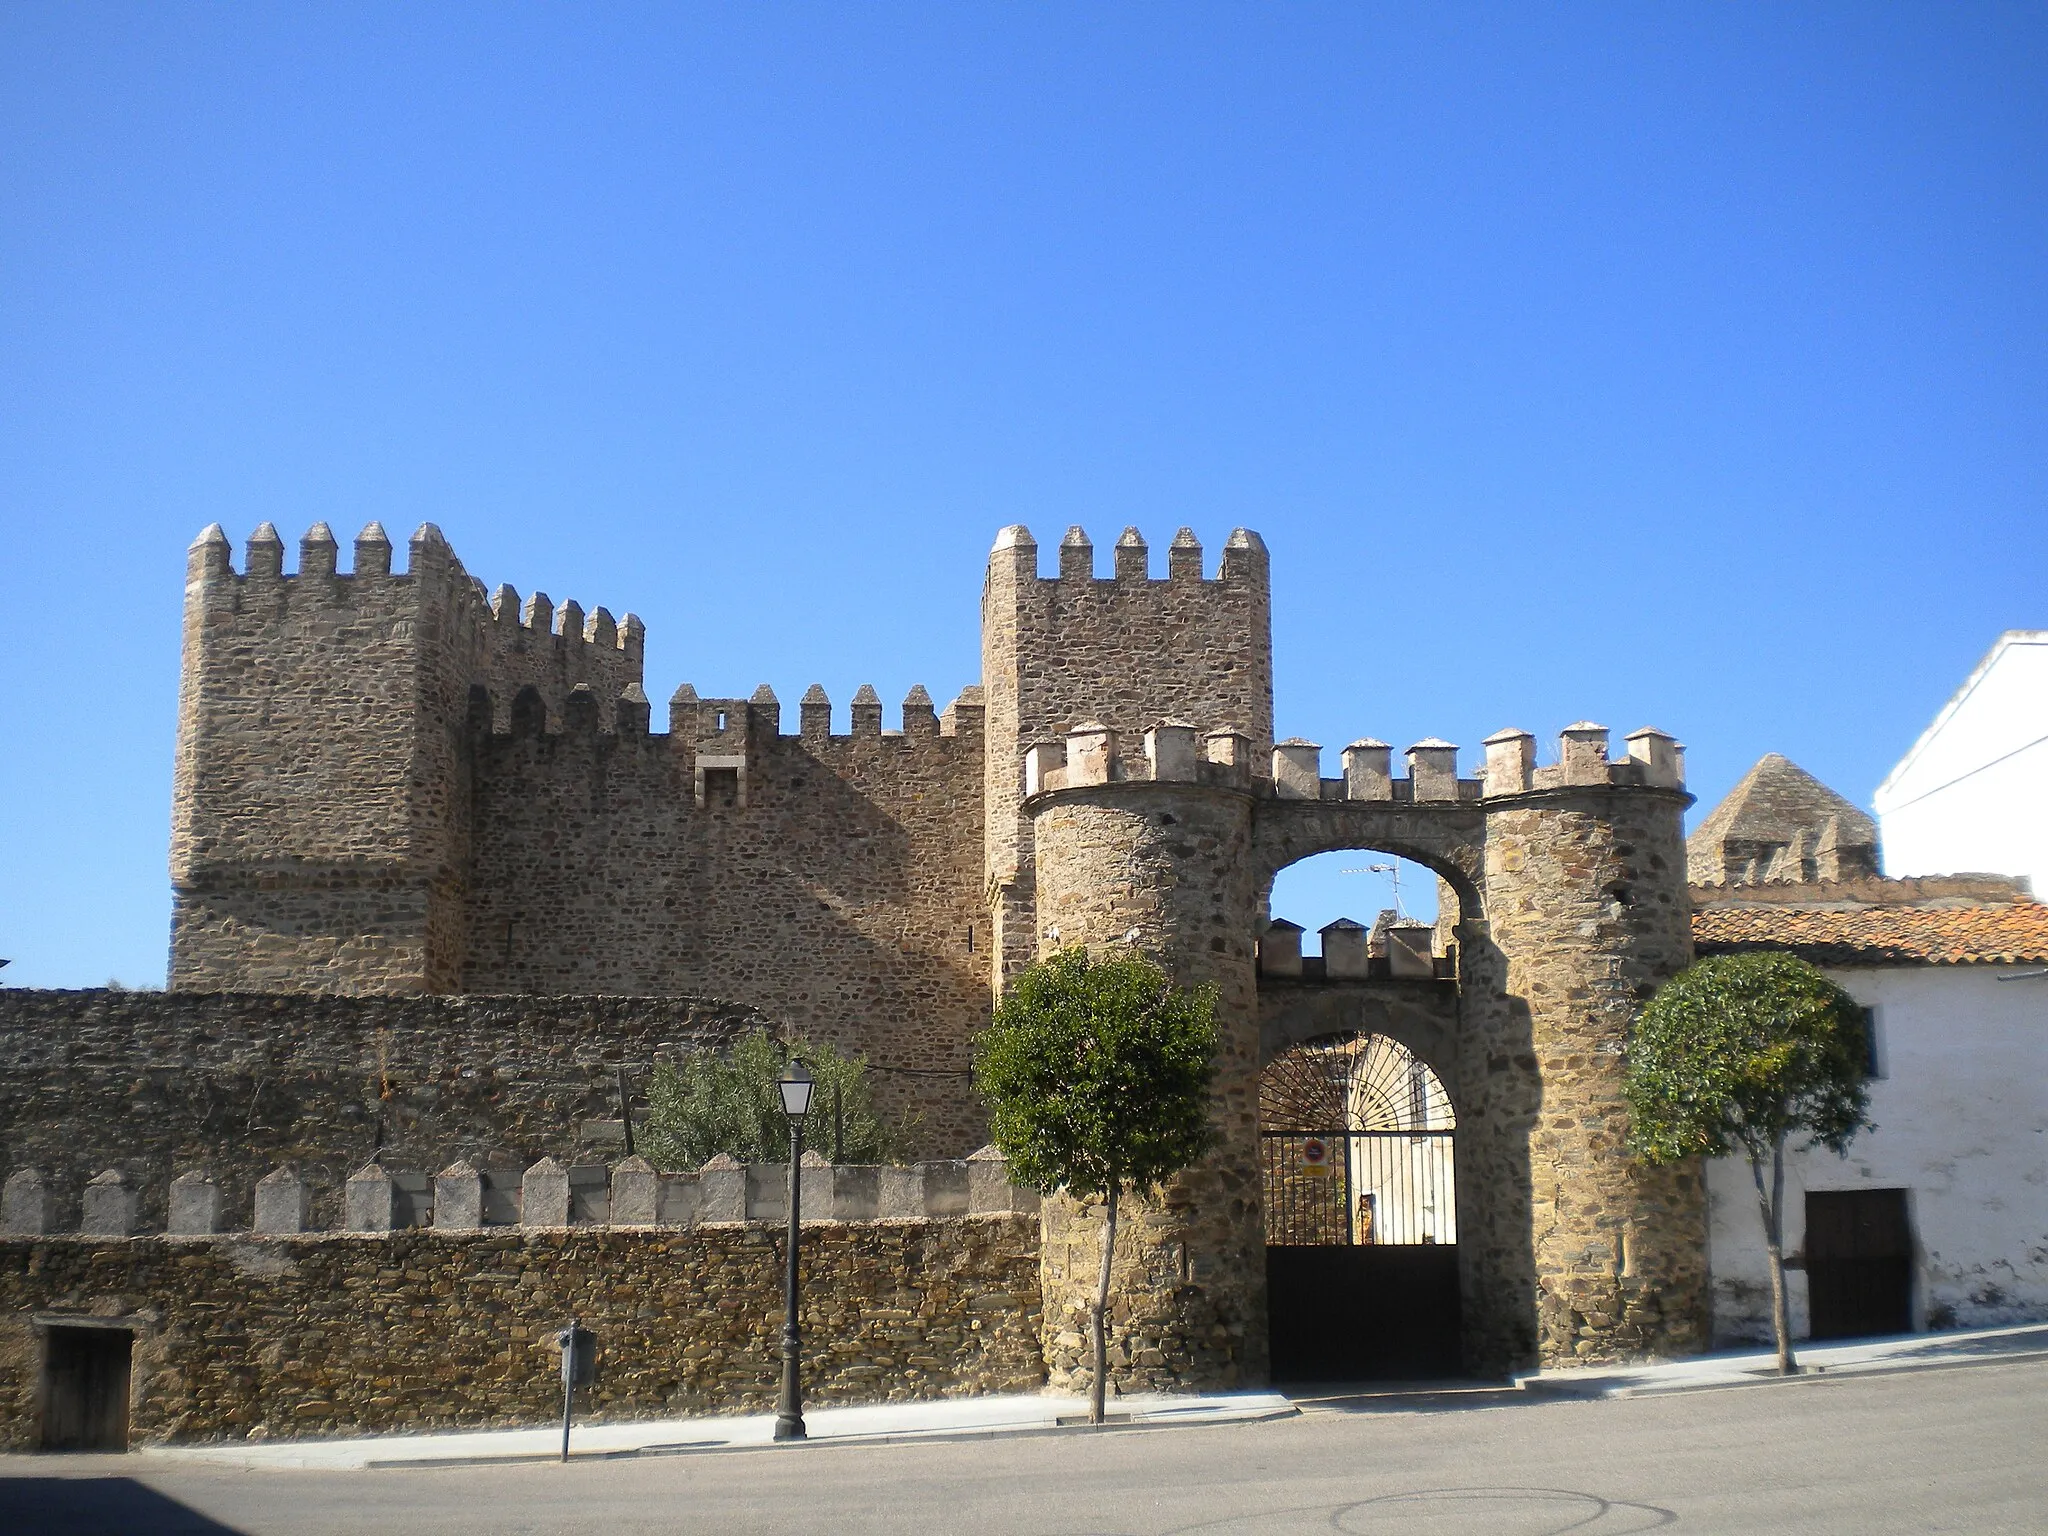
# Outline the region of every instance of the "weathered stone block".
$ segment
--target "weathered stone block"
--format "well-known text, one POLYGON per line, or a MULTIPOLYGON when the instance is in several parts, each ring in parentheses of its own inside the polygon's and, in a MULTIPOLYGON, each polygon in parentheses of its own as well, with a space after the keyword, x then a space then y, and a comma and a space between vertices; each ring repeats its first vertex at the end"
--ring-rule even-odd
POLYGON ((658 1216, 659 1174, 650 1162, 636 1155, 621 1162, 612 1170, 610 1220, 613 1226, 641 1226, 656 1224, 658 1216))
POLYGON ((1302 926, 1287 919, 1274 919, 1268 926, 1258 945, 1258 969, 1265 976, 1286 979, 1298 979, 1303 975, 1302 952, 1302 926))
POLYGON ((526 1170, 522 1180, 522 1225, 530 1227, 565 1227, 570 1225, 570 1188, 568 1171, 552 1157, 544 1157, 526 1170))
POLYGON ((210 1235, 220 1230, 221 1194, 219 1186, 201 1172, 190 1171, 173 1180, 169 1186, 167 1212, 167 1232, 176 1235, 210 1235))
POLYGON ((1684 787, 1683 747, 1673 738, 1661 731, 1646 727, 1630 733, 1625 739, 1630 760, 1638 764, 1645 784, 1653 787, 1679 789, 1684 787))
POLYGON ((1144 744, 1152 779, 1156 781, 1195 781, 1199 775, 1196 729, 1192 723, 1176 719, 1160 721, 1145 733, 1144 744))
POLYGON ((875 1217, 882 1220, 922 1220, 926 1213, 925 1176, 924 1164, 907 1166, 883 1166, 878 1169, 875 1217))
POLYGON ((40 1169, 22 1168, 10 1175, 0 1191, 0 1229, 11 1234, 38 1235, 48 1231, 50 1216, 49 1191, 40 1169))
POLYGON ((1025 752, 1025 795, 1034 795, 1053 788, 1063 787, 1065 781, 1066 745, 1062 739, 1033 743, 1025 752))
POLYGON ((1362 980, 1368 976, 1370 967, 1369 929, 1349 918, 1338 918, 1320 930, 1325 977, 1330 980, 1362 980))
POLYGON ((992 1146, 985 1146, 967 1158, 969 1209, 970 1214, 1029 1213, 1039 1210, 1040 1198, 1036 1191, 1016 1185, 1010 1180, 1007 1160, 992 1146))
POLYGON ((1395 923, 1386 929, 1385 936, 1390 976, 1399 979, 1429 979, 1435 975, 1432 947, 1433 929, 1427 925, 1413 926, 1395 923))
POLYGON ((1531 733, 1511 728, 1497 732, 1485 739, 1484 795, 1489 797, 1526 792, 1533 783, 1535 740, 1531 733))
POLYGON ((305 1181, 290 1167, 279 1167, 258 1182, 255 1191, 253 1229, 260 1234, 273 1235, 296 1234, 306 1230, 310 1213, 310 1191, 305 1181))
POLYGON ((1066 734, 1066 783, 1068 787, 1107 784, 1117 777, 1118 732, 1100 722, 1088 721, 1073 727, 1066 734))
POLYGON ((698 1192, 697 1219, 700 1223, 743 1222, 747 1216, 748 1169, 727 1154, 719 1153, 706 1162, 698 1171, 698 1192))
POLYGON ((1346 797, 1353 800, 1384 801, 1392 799, 1391 748, 1388 743, 1370 738, 1363 738, 1350 744, 1341 752, 1346 797))
POLYGON ((1563 782, 1567 784, 1603 784, 1609 781, 1608 762, 1609 731, 1607 727, 1590 722, 1579 722, 1564 729, 1560 737, 1560 766, 1563 782))
POLYGON ((969 1210, 970 1192, 968 1165, 965 1160, 926 1161, 922 1165, 926 1216, 955 1216, 967 1214, 969 1210))
POLYGON ((110 1169, 92 1179, 85 1187, 83 1194, 81 1232, 92 1236, 129 1236, 136 1230, 137 1194, 129 1185, 124 1174, 120 1170, 110 1169))
POLYGON ((1455 745, 1436 738, 1429 738, 1409 748, 1406 755, 1409 764, 1413 798, 1417 802, 1437 802, 1456 801, 1459 797, 1456 757, 1458 749, 1455 745))
POLYGON ((353 1173, 344 1183, 344 1226, 348 1231, 383 1232, 393 1230, 397 1224, 395 1217, 394 1181, 389 1173, 378 1164, 371 1163, 353 1173))
POLYGON ((434 1178, 435 1194, 434 1226, 441 1229, 472 1230, 482 1226, 482 1186, 478 1171, 466 1161, 458 1161, 440 1172, 434 1178))
POLYGON ((1316 800, 1321 798, 1320 745, 1300 738, 1293 738, 1275 745, 1272 757, 1272 770, 1275 792, 1280 798, 1316 800))
POLYGON ((840 1221, 875 1219, 879 1213, 881 1168, 875 1166, 859 1165, 835 1165, 832 1170, 831 1199, 827 1214, 840 1221))

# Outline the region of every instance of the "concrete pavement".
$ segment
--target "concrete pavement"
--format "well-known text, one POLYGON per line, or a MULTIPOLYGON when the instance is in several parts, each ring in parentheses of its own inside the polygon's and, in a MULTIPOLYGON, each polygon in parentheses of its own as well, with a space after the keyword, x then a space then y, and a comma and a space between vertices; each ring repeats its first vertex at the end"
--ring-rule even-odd
MULTIPOLYGON (((2027 1324, 2004 1327, 1909 1334, 1828 1344, 1799 1343, 1794 1349, 1799 1378, 1928 1369, 2003 1360, 2048 1357, 2048 1324, 2027 1324)), ((1751 1386, 1787 1380, 1778 1374, 1774 1349, 1719 1352, 1655 1365, 1558 1369, 1518 1376, 1515 1383, 1525 1390, 1579 1397, 1628 1397, 1720 1387, 1751 1386)))
MULTIPOLYGON (((145 1449, 138 1454, 151 1461, 205 1463, 263 1469, 293 1468, 358 1469, 559 1460, 562 1433, 558 1424, 548 1427, 249 1444, 244 1442, 145 1449)), ((1086 1401, 1066 1396, 1021 1395, 949 1399, 806 1411, 807 1443, 873 1443, 914 1438, 954 1438, 1052 1431, 1086 1421, 1086 1401)), ((774 1414, 583 1424, 571 1429, 571 1458, 605 1458, 771 1448, 774 1414)), ((1111 1424, 1153 1427, 1227 1423, 1291 1415, 1298 1411, 1284 1394, 1265 1392, 1205 1395, 1134 1395, 1113 1400, 1106 1411, 1111 1424)))
POLYGON ((131 1457, 0 1457, 0 1530, 73 1536, 327 1536, 394 1529, 418 1536, 652 1536, 656 1533, 968 1533, 972 1536, 1309 1536, 1472 1532, 1495 1536, 1609 1536, 1665 1528, 1741 1536, 1876 1536, 1892 1532, 2040 1533, 2048 1519, 2048 1360, 2006 1359, 1973 1368, 1812 1377, 1787 1388, 1674 1393, 1626 1400, 1579 1400, 1496 1388, 1405 1397, 1179 1432, 1058 1433, 884 1442, 839 1440, 778 1452, 376 1470, 260 1469, 131 1457))

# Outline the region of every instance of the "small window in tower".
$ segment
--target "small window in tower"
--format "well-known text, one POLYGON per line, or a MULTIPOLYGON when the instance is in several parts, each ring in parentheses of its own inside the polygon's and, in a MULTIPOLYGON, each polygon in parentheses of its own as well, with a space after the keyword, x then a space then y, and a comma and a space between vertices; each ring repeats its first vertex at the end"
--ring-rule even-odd
POLYGON ((704 772, 706 806, 731 808, 737 804, 739 785, 738 768, 708 768, 704 772))
POLYGON ((728 715, 726 711, 721 710, 714 713, 714 729, 721 733, 728 729, 728 715))

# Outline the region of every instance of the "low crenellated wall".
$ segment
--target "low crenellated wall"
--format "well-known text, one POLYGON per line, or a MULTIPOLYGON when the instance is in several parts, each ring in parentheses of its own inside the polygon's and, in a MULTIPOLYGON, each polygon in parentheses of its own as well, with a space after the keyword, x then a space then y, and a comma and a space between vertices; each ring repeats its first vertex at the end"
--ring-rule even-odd
MULTIPOLYGON (((539 1229, 592 1226, 689 1228, 726 1222, 787 1220, 788 1163, 743 1164, 721 1153, 694 1172, 667 1172, 636 1156, 617 1164, 570 1167, 545 1157, 519 1173, 482 1170, 463 1160, 430 1175, 371 1162, 347 1177, 341 1195, 339 1230, 363 1234, 426 1228, 457 1233, 509 1226, 539 1229)), ((85 1182, 74 1221, 58 1209, 47 1177, 35 1166, 15 1170, 0 1188, 0 1236, 41 1236, 64 1232, 116 1239, 159 1232, 170 1237, 216 1237, 244 1230, 259 1236, 296 1236, 336 1227, 315 1213, 313 1183, 290 1166, 279 1166, 255 1182, 251 1206, 238 1211, 218 1181, 196 1170, 181 1174, 154 1200, 117 1166, 85 1182), (144 1207, 162 1214, 152 1222, 144 1207)), ((990 1147, 965 1159, 901 1165, 834 1165, 813 1152, 803 1155, 798 1214, 806 1222, 946 1219, 959 1216, 1038 1212, 1038 1193, 1010 1183, 1007 1162, 990 1147)))
MULTIPOLYGON (((0 1239, 0 1447, 19 1451, 40 1445, 44 1360, 50 1330, 77 1322, 131 1332, 131 1443, 191 1442, 548 1423, 560 1410, 558 1331, 576 1318, 599 1338, 599 1376, 578 1405, 581 1418, 612 1420, 765 1410, 774 1403, 782 1312, 780 1231, 769 1223, 720 1223, 687 1228, 568 1227, 193 1237, 20 1236, 0 1239)), ((856 1403, 1036 1389, 1045 1381, 1039 1343, 1038 1220, 1029 1214, 998 1214, 898 1221, 824 1222, 806 1229, 802 1253, 806 1396, 815 1403, 856 1403)))

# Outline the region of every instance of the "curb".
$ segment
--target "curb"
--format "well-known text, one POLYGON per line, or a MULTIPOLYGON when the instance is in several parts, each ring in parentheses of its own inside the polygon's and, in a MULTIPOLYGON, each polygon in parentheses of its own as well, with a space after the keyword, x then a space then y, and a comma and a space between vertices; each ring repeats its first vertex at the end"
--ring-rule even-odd
MULTIPOLYGON (((723 1441, 680 1442, 606 1451, 571 1452, 570 1462, 592 1462, 731 1453, 781 1452, 884 1445, 1060 1436, 1206 1427, 1214 1425, 1258 1423, 1300 1416, 1300 1408, 1288 1406, 1175 1419, 1171 1417, 1109 1418, 1103 1425, 1061 1422, 881 1432, 829 1436, 795 1442, 737 1444, 723 1441)), ((361 1470, 399 1470, 561 1462, 558 1452, 367 1460, 359 1464, 361 1470)))
POLYGON ((1720 1390, 1786 1386, 1832 1379, 1911 1373, 2048 1360, 2048 1348, 2032 1348, 2000 1353, 1866 1361, 1803 1366, 1792 1376, 1782 1376, 1769 1369, 1701 1380, 1679 1380, 1666 1385, 1652 1382, 1546 1382, 1532 1377, 1517 1382, 1524 1393, 1558 1399, 1588 1401, 1633 1399, 1720 1390))

